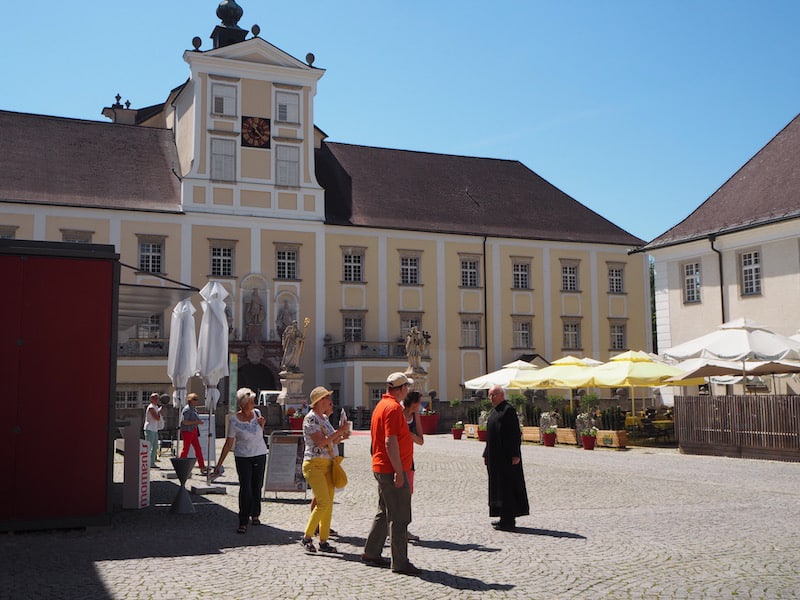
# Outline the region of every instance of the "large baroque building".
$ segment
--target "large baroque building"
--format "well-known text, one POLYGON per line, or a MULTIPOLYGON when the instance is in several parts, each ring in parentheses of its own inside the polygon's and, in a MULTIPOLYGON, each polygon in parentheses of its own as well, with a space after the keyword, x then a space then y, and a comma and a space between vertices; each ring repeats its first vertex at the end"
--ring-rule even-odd
MULTIPOLYGON (((124 282, 167 288, 177 281, 199 289, 212 280, 226 287, 231 352, 238 357, 237 384, 268 390, 280 389, 281 331, 293 320, 311 319, 301 363, 307 390, 319 383, 335 390, 342 406, 370 406, 383 390, 387 373, 407 368, 403 337, 414 326, 430 334, 427 388, 444 400, 463 395, 462 382, 524 355, 539 354, 551 360, 567 353, 603 359, 626 349, 650 349, 648 260, 629 251, 644 243, 576 201, 518 162, 397 150, 331 142, 314 121, 314 101, 323 70, 314 66, 310 55, 303 62, 239 27, 235 3, 225 2, 209 49, 202 51, 199 37, 183 56, 189 68, 188 80, 171 91, 163 104, 137 109, 117 102, 101 111, 110 123, 0 111, 0 236, 24 239, 112 244, 122 258, 124 282)), ((169 391, 166 363, 171 305, 166 304, 119 335, 117 407, 141 407, 151 390, 169 391)), ((200 315, 198 295, 192 297, 200 315)))
MULTIPOLYGON (((800 332, 800 311, 797 307, 800 296, 800 116, 797 116, 707 199, 683 220, 640 249, 654 257, 657 346, 660 352, 707 332, 725 322, 746 317, 788 337, 800 332)), ((795 381, 788 379, 783 382, 792 389, 798 387, 795 381)))

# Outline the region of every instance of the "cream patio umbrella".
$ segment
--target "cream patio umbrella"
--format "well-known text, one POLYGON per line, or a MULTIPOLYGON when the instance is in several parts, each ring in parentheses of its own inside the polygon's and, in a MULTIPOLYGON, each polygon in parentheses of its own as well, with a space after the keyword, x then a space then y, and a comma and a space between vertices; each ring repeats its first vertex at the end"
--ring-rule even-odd
POLYGON ((171 380, 174 388, 173 397, 173 404, 178 410, 182 409, 186 396, 188 379, 196 373, 197 351, 197 345, 194 314, 196 310, 188 298, 179 302, 172 311, 169 340, 168 361, 167 373, 171 380))
POLYGON ((666 384, 668 379, 683 376, 684 372, 674 366, 655 361, 651 356, 644 352, 638 351, 628 351, 612 358, 607 362, 593 368, 593 379, 591 385, 604 388, 626 387, 631 388, 632 416, 635 412, 635 387, 652 387, 666 384))
POLYGON ((536 365, 522 360, 516 360, 505 365, 500 369, 470 380, 463 382, 466 389, 488 389, 494 385, 498 385, 506 389, 523 389, 510 385, 511 381, 517 379, 521 374, 535 371, 539 369, 536 365))
POLYGON ((524 371, 520 377, 511 381, 510 385, 515 388, 522 389, 548 389, 553 388, 570 390, 570 410, 573 406, 572 389, 586 387, 592 382, 592 366, 589 361, 596 364, 601 362, 568 355, 552 362, 549 366, 533 371, 524 371))

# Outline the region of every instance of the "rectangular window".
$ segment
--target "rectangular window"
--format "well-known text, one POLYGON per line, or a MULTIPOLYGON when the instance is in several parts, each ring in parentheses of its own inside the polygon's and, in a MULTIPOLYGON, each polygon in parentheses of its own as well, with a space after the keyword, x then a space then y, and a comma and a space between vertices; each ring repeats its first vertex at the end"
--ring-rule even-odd
POLYGON ((610 346, 611 350, 623 350, 627 349, 626 329, 626 325, 622 323, 612 323, 610 326, 610 346))
POLYGON ((16 234, 17 226, 6 226, 0 225, 0 239, 16 239, 16 234))
POLYGON ((295 93, 283 92, 277 92, 276 97, 277 111, 276 120, 288 123, 299 123, 299 95, 295 93))
POLYGON ((163 243, 159 241, 145 241, 140 238, 139 245, 139 271, 153 273, 162 273, 163 257, 163 243))
POLYGON ((229 116, 236 116, 236 87, 231 85, 215 83, 212 86, 212 113, 216 115, 229 116))
POLYGON ((292 250, 280 249, 276 251, 276 277, 279 279, 289 279, 294 280, 298 279, 297 258, 297 250, 292 250))
POLYGON ((234 248, 231 246, 211 246, 211 275, 218 277, 232 277, 234 273, 233 261, 234 257, 234 248))
POLYGON ((512 272, 513 280, 512 285, 513 289, 530 289, 530 266, 528 263, 517 262, 513 263, 512 272))
POLYGON ((363 254, 351 251, 343 253, 343 280, 346 282, 363 282, 363 254))
POLYGON ((299 187, 299 148, 294 146, 278 145, 276 148, 276 159, 277 185, 295 187, 299 187))
POLYGON ((761 274, 760 255, 759 251, 746 252, 741 254, 741 269, 742 295, 757 295, 761 293, 761 274))
POLYGON ((386 385, 372 384, 369 388, 369 394, 371 402, 370 406, 374 408, 381 399, 383 395, 386 391, 386 385))
POLYGON ((472 347, 474 348, 481 347, 480 322, 478 319, 462 319, 461 324, 461 347, 472 347))
POLYGON ((581 349, 580 323, 563 323, 563 349, 581 349))
POLYGON ((214 138, 211 141, 211 179, 218 181, 235 181, 235 158, 236 146, 233 140, 214 138))
POLYGON ((72 243, 91 243, 93 232, 80 230, 65 229, 61 231, 62 235, 62 241, 72 243))
POLYGON ((574 264, 566 264, 562 266, 562 291, 578 291, 578 266, 574 264))
POLYGON ((624 293, 624 268, 620 267, 610 267, 608 269, 608 277, 609 293, 619 294, 624 293))
POLYGON ((354 316, 345 316, 343 324, 344 336, 344 341, 362 341, 363 337, 363 318, 354 316))
POLYGON ((513 324, 513 347, 528 349, 532 348, 531 333, 532 329, 530 320, 515 320, 513 324))
POLYGON ((467 258, 461 259, 461 287, 479 287, 479 262, 477 259, 467 258))
POLYGON ((419 277, 419 257, 413 256, 400 256, 400 283, 406 285, 418 285, 420 280, 419 277))
POLYGON ((684 303, 697 303, 701 301, 701 278, 700 263, 696 262, 683 264, 684 303))
POLYGON ((149 397, 143 392, 137 391, 117 391, 116 394, 115 404, 117 409, 130 409, 143 408, 148 400, 149 397))
POLYGON ((417 316, 405 316, 401 318, 401 334, 404 339, 413 327, 417 327, 421 332, 422 328, 421 323, 421 318, 417 316))
POLYGON ((157 338, 161 338, 161 327, 162 319, 161 315, 151 315, 146 321, 142 322, 137 325, 137 337, 141 339, 157 338))

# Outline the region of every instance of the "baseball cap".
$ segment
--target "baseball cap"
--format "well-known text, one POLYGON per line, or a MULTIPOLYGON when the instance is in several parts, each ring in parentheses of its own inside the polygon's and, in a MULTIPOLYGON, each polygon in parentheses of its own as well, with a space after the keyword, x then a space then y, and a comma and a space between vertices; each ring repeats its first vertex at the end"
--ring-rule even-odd
POLYGON ((413 379, 408 378, 404 373, 400 372, 394 372, 387 377, 387 383, 392 387, 398 387, 404 385, 404 384, 413 385, 413 379))

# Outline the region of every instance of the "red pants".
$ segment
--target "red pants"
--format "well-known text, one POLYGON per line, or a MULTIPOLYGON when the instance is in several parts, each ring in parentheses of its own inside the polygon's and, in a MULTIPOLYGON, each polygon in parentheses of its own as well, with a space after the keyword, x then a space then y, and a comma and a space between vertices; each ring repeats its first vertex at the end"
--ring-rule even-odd
POLYGON ((181 431, 181 439, 183 444, 183 448, 179 458, 186 458, 188 455, 190 447, 194 448, 195 455, 197 459, 198 464, 201 469, 205 469, 203 454, 199 440, 197 429, 190 431, 181 431))

